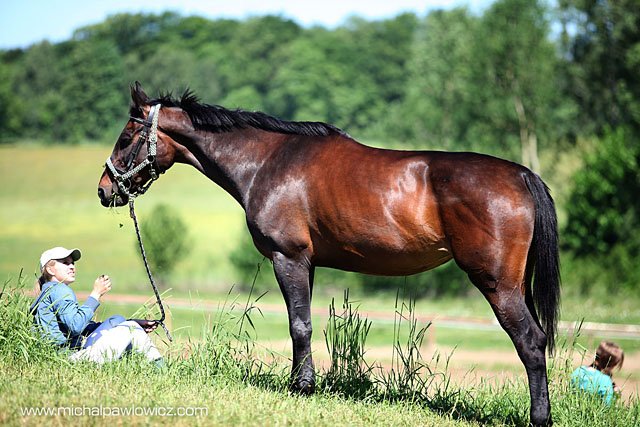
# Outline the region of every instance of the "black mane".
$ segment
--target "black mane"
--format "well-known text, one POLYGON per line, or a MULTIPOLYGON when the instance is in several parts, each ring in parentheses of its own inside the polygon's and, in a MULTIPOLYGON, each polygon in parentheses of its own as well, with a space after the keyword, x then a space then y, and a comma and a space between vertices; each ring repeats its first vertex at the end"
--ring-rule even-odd
POLYGON ((239 109, 235 110, 230 110, 220 106, 201 103, 196 95, 188 89, 178 101, 169 94, 151 101, 150 104, 159 104, 169 107, 179 107, 187 113, 196 129, 209 131, 217 133, 230 131, 235 128, 241 128, 252 127, 272 132, 310 136, 327 136, 333 134, 345 134, 342 130, 329 124, 318 122, 297 122, 281 120, 261 112, 250 112, 239 109))

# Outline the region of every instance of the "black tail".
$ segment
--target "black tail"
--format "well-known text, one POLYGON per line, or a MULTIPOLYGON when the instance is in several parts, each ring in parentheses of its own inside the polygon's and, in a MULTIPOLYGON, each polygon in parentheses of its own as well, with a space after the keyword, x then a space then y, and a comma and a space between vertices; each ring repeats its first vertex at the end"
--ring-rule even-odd
POLYGON ((529 254, 533 256, 534 270, 533 300, 547 339, 547 345, 550 355, 554 349, 560 298, 560 280, 557 220, 555 206, 548 188, 539 176, 531 172, 527 172, 522 176, 534 200, 535 206, 535 221, 532 245, 529 254))

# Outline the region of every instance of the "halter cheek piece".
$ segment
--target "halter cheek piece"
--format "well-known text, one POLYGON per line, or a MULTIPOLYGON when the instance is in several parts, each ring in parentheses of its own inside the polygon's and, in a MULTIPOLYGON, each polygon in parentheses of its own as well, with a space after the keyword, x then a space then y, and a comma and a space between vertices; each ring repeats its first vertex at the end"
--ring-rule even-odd
POLYGON ((135 147, 129 154, 125 163, 126 171, 122 171, 115 167, 111 158, 108 158, 105 165, 112 173, 121 192, 130 198, 134 198, 145 193, 153 182, 159 178, 159 168, 156 161, 157 139, 157 133, 160 104, 152 105, 147 121, 142 119, 130 116, 130 119, 145 126, 140 133, 135 147), (144 186, 137 190, 130 191, 132 183, 130 179, 149 165, 149 171, 152 179, 144 186), (144 143, 147 143, 147 157, 139 164, 134 166, 134 162, 141 148, 144 143))

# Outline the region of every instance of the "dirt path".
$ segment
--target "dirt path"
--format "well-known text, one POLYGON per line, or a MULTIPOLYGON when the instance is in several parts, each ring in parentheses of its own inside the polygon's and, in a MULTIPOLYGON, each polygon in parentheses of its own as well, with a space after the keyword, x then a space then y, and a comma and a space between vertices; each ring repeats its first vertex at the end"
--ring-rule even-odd
MULTIPOLYGON (((440 326, 449 327, 459 327, 471 330, 502 330, 494 318, 450 316, 432 313, 415 315, 416 320, 420 323, 432 322, 440 326)), ((589 334, 604 334, 612 339, 625 338, 640 339, 640 325, 611 324, 590 322, 583 322, 581 328, 581 332, 589 334)), ((187 298, 180 298, 168 297, 165 302, 172 307, 179 308, 191 308, 196 307, 206 310, 215 310, 221 306, 222 301, 214 300, 191 300, 187 298)), ((104 298, 105 302, 112 301, 117 303, 140 304, 147 302, 154 303, 156 298, 137 295, 117 294, 109 293, 104 298)), ((396 314, 391 310, 385 311, 369 310, 365 311, 359 310, 361 316, 370 320, 393 322, 396 314)), ((263 313, 285 313, 285 304, 268 304, 260 301, 257 305, 263 313)), ((558 327, 559 331, 573 331, 576 327, 578 322, 566 322, 560 321, 558 327)), ((311 307, 312 314, 327 317, 326 307, 311 307)), ((78 299, 88 298, 89 292, 77 292, 78 299)))

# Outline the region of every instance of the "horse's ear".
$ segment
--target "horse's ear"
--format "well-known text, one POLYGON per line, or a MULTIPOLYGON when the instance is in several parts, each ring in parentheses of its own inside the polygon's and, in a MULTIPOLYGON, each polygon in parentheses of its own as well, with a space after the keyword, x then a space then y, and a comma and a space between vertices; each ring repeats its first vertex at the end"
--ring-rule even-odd
POLYGON ((131 91, 131 95, 134 107, 141 108, 149 103, 149 99, 147 95, 142 88, 141 84, 136 80, 135 83, 130 87, 131 91))

